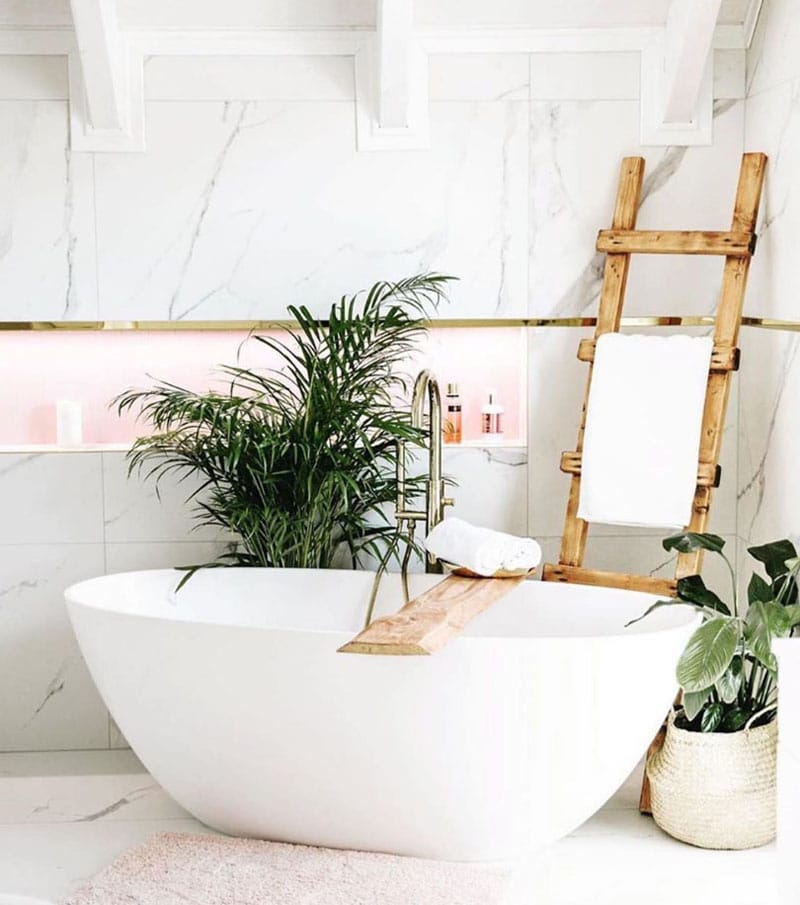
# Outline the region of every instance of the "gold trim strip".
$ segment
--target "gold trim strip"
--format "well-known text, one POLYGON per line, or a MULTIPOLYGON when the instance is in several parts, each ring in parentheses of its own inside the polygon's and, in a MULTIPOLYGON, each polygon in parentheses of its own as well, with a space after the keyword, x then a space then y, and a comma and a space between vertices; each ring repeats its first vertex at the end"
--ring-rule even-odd
MULTIPOLYGON (((69 332, 127 332, 131 331, 150 332, 221 332, 232 331, 243 332, 290 329, 297 325, 294 320, 263 320, 187 321, 144 320, 140 321, 0 321, 0 332, 60 331, 69 332)), ((567 317, 563 318, 475 318, 435 319, 428 322, 430 328, 507 328, 592 327, 596 325, 596 317, 567 317)), ((622 317, 622 327, 679 326, 701 327, 714 325, 714 318, 710 316, 662 316, 622 317)), ((800 332, 800 322, 767 318, 743 317, 742 326, 766 329, 800 332)))

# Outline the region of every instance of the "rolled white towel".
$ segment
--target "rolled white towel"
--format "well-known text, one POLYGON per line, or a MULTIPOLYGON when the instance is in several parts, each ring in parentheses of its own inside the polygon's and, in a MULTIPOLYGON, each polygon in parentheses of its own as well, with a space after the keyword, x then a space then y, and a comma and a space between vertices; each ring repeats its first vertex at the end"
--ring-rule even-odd
POLYGON ((438 524, 428 535, 425 541, 426 550, 438 558, 452 564, 464 567, 479 575, 489 577, 500 571, 514 572, 533 569, 540 563, 542 555, 541 547, 534 539, 519 537, 476 526, 456 517, 449 517, 438 524))

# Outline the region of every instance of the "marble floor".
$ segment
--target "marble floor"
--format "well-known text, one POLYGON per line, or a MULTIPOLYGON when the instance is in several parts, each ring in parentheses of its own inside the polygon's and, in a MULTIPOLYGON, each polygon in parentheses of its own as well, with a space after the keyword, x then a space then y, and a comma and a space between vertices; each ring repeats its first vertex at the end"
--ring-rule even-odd
MULTIPOLYGON (((168 797, 128 751, 0 755, 0 896, 28 896, 56 902, 130 846, 159 831, 208 832, 168 797)), ((532 905, 658 905, 778 905, 776 852, 773 846, 746 852, 706 852, 675 842, 637 812, 638 775, 634 775, 597 815, 567 838, 538 854, 515 879, 512 901, 532 905)))

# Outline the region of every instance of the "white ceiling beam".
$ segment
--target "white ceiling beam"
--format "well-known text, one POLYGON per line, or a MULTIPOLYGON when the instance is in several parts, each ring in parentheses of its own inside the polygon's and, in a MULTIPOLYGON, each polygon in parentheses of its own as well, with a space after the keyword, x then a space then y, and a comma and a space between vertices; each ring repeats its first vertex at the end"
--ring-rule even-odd
POLYGON ((70 0, 89 122, 91 128, 107 130, 127 129, 125 87, 126 78, 125 47, 119 31, 114 0, 70 0))
POLYGON ((663 120, 665 124, 687 123, 694 119, 707 71, 713 46, 715 29, 721 6, 722 0, 671 0, 664 36, 663 120))
POLYGON ((74 25, 76 50, 70 52, 68 62, 72 150, 96 152, 124 152, 144 150, 143 56, 140 51, 131 49, 118 25, 115 0, 70 0, 74 25))
POLYGON ((377 30, 356 54, 356 87, 358 148, 364 150, 415 149, 427 147, 429 143, 427 54, 413 28, 413 0, 377 0, 377 30))
POLYGON ((645 145, 668 146, 710 145, 713 139, 713 50, 719 43, 719 28, 716 24, 722 0, 672 0, 665 25, 642 50, 641 91, 641 143, 645 145))
POLYGON ((413 31, 413 17, 412 0, 378 0, 377 9, 377 112, 379 125, 384 128, 407 128, 409 124, 409 111, 411 84, 411 46, 413 31))

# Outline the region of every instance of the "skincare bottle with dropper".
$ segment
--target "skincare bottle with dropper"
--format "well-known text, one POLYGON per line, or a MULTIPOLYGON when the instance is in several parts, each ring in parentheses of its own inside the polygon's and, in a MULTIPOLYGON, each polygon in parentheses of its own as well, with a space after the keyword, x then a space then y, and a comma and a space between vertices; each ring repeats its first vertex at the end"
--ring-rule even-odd
POLYGON ((482 407, 481 414, 481 425, 482 435, 487 438, 494 439, 501 439, 503 432, 503 422, 504 408, 495 402, 495 393, 489 392, 488 403, 482 407))
POLYGON ((444 443, 457 444, 462 443, 462 404, 458 384, 454 383, 448 383, 445 401, 444 438, 444 443))

